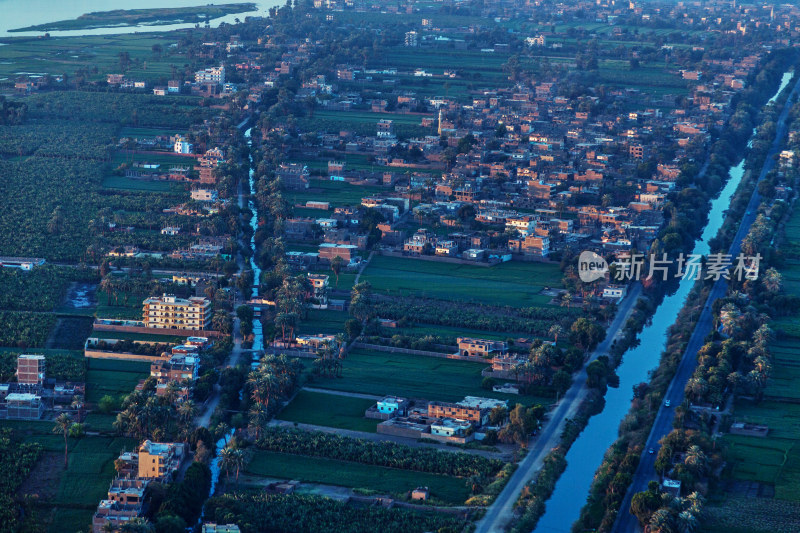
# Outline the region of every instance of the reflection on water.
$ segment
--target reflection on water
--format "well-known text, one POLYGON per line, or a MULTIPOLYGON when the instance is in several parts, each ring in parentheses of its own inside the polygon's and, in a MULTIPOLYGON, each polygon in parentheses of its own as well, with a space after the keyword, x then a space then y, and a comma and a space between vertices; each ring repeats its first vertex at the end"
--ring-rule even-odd
MULTIPOLYGON (((665 344, 667 330, 675 321, 694 283, 691 277, 681 280, 675 292, 666 296, 649 323, 638 336, 640 344, 626 352, 617 370, 620 380, 620 386, 607 392, 604 410, 590 419, 587 426, 566 454, 567 468, 557 482, 554 492, 546 504, 546 511, 539 521, 536 529, 536 533, 570 532, 571 525, 579 516, 595 473, 603 458, 606 451, 617 438, 619 425, 629 410, 633 386, 648 380, 648 372, 656 367, 665 344)), ((709 254, 708 241, 717 234, 724 221, 725 212, 730 206, 730 201, 744 174, 744 160, 729 170, 729 180, 717 199, 712 201, 709 219, 700 239, 696 241, 692 254, 709 254)), ((787 72, 783 76, 780 87, 771 101, 784 89, 790 80, 792 73, 787 72)))

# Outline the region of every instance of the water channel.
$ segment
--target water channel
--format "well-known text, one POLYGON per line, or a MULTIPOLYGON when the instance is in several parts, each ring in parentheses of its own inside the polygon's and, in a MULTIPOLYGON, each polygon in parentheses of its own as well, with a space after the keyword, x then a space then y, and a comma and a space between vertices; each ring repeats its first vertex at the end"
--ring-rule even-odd
MULTIPOLYGON (((210 494, 214 494, 215 488, 219 480, 220 473, 219 460, 220 460, 219 453, 226 445, 235 430, 231 429, 229 435, 219 439, 216 443, 216 452, 215 457, 211 460, 210 467, 212 476, 210 494)), ((260 319, 256 318, 253 322, 253 339, 252 350, 263 350, 263 329, 260 319)), ((261 271, 256 264, 253 254, 249 260, 249 267, 253 270, 254 276, 254 284, 250 298, 256 298, 260 295, 258 289, 261 271)), ((255 250, 255 233, 258 223, 257 207, 254 200, 250 199, 248 202, 248 206, 253 214, 250 220, 250 224, 253 230, 253 234, 250 244, 252 250, 255 250)), ((255 190, 255 174, 252 157, 253 156, 249 156, 249 178, 250 192, 255 190)), ((251 130, 247 129, 244 134, 247 140, 248 146, 252 146, 251 135, 251 130)))
MULTIPOLYGON (((620 380, 619 388, 609 388, 605 398, 606 403, 602 412, 591 418, 587 426, 566 454, 567 468, 557 482, 554 492, 546 504, 546 511, 539 521, 536 529, 536 533, 569 532, 572 524, 577 520, 584 504, 595 473, 603 459, 605 452, 617 438, 619 425, 629 410, 633 385, 648 381, 648 372, 657 366, 662 352, 665 347, 667 330, 675 321, 694 283, 693 278, 681 279, 675 292, 666 296, 649 323, 638 336, 640 344, 626 352, 617 370, 620 380)), ((732 198, 744 174, 744 159, 729 170, 729 179, 718 197, 712 201, 707 224, 700 238, 695 243, 693 254, 707 255, 709 251, 708 241, 717 234, 723 223, 732 198)), ((774 101, 791 80, 793 72, 785 72, 779 87, 770 102, 774 101)))

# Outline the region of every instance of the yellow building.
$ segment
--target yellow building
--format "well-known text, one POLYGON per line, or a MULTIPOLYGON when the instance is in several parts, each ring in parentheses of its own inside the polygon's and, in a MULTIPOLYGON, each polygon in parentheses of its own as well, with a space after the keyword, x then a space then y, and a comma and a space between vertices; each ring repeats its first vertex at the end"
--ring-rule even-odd
POLYGON ((168 479, 174 470, 178 469, 184 456, 184 444, 178 443, 155 443, 149 440, 145 440, 139 448, 138 459, 138 477, 145 479, 168 479))
POLYGON ((193 297, 186 299, 178 298, 173 295, 165 294, 161 297, 152 297, 143 301, 143 317, 146 327, 164 329, 180 329, 201 330, 210 328, 212 315, 211 303, 208 299, 201 297, 193 297))

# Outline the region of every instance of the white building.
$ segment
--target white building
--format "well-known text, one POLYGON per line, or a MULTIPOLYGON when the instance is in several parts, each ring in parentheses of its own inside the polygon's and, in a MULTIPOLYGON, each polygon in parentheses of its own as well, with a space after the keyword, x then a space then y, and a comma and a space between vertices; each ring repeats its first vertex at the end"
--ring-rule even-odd
POLYGON ((174 145, 174 152, 180 154, 191 154, 193 151, 193 145, 187 141, 183 136, 177 136, 174 145))
POLYGON ((198 71, 195 74, 195 81, 198 83, 204 83, 225 84, 225 69, 223 65, 218 67, 213 67, 198 71))

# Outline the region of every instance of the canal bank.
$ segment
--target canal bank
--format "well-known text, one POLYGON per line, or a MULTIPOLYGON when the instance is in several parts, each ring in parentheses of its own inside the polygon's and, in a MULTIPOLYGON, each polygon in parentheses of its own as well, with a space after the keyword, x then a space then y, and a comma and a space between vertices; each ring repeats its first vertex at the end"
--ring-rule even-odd
MULTIPOLYGON (((638 336, 639 344, 626 352, 617 370, 621 386, 607 391, 604 411, 592 417, 583 432, 574 442, 566 456, 567 467, 559 479, 535 530, 542 533, 569 532, 572 524, 578 518, 598 466, 602 462, 607 449, 616 441, 620 424, 629 411, 632 387, 640 383, 649 381, 649 372, 658 365, 669 328, 675 321, 694 285, 694 279, 681 279, 674 292, 666 295, 647 325, 638 336)), ((729 179, 718 197, 712 201, 707 224, 691 253, 705 255, 709 253, 709 241, 717 234, 725 219, 726 211, 744 175, 744 160, 729 170, 729 179)), ((783 76, 779 87, 770 101, 774 101, 787 85, 792 76, 788 71, 783 76)))

